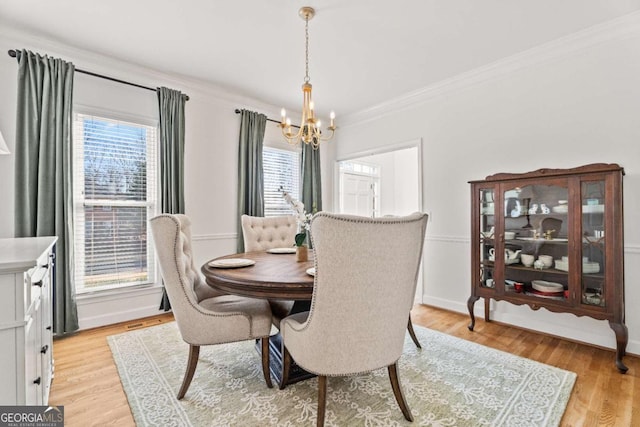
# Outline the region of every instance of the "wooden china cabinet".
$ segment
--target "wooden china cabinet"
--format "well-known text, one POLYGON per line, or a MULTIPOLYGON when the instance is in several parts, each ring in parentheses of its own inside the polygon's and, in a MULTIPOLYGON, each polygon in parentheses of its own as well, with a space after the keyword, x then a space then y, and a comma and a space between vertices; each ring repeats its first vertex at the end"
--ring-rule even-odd
POLYGON ((543 307, 552 312, 564 312, 608 321, 616 336, 616 368, 623 373, 628 369, 622 361, 628 341, 628 332, 625 323, 623 259, 623 215, 622 188, 623 168, 616 164, 592 164, 571 169, 544 169, 520 174, 502 173, 489 176, 484 180, 471 182, 471 214, 472 285, 468 305, 471 321, 468 328, 473 331, 475 323, 474 304, 480 297, 484 298, 484 320, 489 321, 489 299, 502 300, 519 305, 527 305, 536 310, 543 307))

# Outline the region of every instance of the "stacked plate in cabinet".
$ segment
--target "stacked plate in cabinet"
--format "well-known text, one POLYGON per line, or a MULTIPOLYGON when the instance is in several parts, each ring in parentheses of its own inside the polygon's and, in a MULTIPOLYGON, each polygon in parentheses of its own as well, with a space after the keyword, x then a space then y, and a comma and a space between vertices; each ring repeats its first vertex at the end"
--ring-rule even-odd
POLYGON ((561 283, 552 282, 541 280, 534 280, 531 283, 532 289, 531 293, 538 296, 551 297, 563 297, 564 287, 561 283))
MULTIPOLYGON (((583 261, 582 272, 584 274, 594 274, 600 272, 600 266, 598 262, 587 261, 583 261)), ((555 262, 555 268, 562 271, 569 271, 569 267, 568 262, 560 259, 556 259, 555 262)))

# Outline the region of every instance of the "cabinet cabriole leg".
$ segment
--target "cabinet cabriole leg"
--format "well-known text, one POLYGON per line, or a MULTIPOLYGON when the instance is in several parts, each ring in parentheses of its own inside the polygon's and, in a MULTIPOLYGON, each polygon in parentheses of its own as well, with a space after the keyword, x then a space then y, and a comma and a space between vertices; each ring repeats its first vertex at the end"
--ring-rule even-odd
POLYGON ((616 366, 618 370, 622 373, 627 373, 628 367, 623 363, 622 358, 626 353, 626 348, 628 341, 628 330, 625 324, 616 322, 609 321, 609 324, 615 333, 616 337, 616 366))
POLYGON ((471 295, 468 300, 467 304, 470 316, 470 323, 467 328, 471 331, 473 331, 475 324, 474 306, 475 302, 480 298, 477 296, 471 295))

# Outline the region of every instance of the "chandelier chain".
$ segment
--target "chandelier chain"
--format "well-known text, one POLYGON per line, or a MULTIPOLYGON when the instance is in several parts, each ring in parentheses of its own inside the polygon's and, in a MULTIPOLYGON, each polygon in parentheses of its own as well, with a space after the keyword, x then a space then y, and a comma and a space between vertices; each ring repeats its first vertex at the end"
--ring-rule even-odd
POLYGON ((309 52, 309 36, 308 25, 309 21, 308 16, 305 20, 305 75, 304 82, 307 83, 310 81, 309 72, 309 58, 308 60, 309 52))

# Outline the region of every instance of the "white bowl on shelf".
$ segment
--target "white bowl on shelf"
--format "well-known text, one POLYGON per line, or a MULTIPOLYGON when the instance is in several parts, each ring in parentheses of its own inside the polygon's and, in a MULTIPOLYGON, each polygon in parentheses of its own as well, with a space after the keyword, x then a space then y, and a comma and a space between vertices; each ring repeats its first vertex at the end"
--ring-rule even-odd
POLYGON ((524 266, 529 267, 533 266, 535 260, 535 256, 530 254, 521 254, 521 261, 524 266))
POLYGON ((550 268, 553 264, 553 257, 550 255, 540 255, 538 258, 543 264, 545 268, 550 268))

